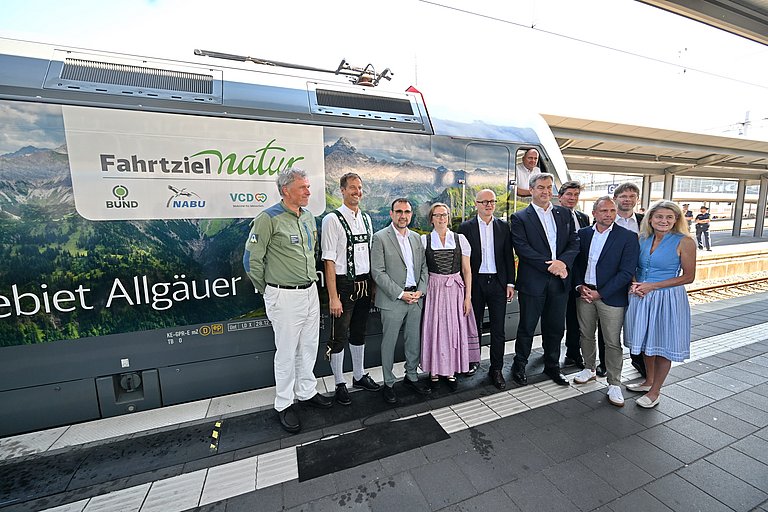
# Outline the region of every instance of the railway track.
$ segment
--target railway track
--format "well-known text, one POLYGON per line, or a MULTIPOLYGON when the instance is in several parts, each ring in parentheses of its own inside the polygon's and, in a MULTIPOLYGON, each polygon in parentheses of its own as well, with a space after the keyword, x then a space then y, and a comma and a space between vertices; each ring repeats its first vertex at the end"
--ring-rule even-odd
POLYGON ((689 300, 691 304, 700 304, 757 293, 768 292, 768 276, 754 278, 715 284, 696 288, 688 291, 689 300))

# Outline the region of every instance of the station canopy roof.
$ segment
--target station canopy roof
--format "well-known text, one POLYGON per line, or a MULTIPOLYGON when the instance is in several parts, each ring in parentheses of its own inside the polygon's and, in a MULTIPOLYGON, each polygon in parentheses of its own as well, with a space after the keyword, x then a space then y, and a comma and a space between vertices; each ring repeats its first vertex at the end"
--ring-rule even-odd
POLYGON ((630 175, 655 175, 662 176, 668 173, 689 177, 759 180, 762 175, 768 177, 768 142, 670 130, 543 114, 544 118, 551 128, 562 151, 569 169, 573 171, 600 172, 630 175))
POLYGON ((639 0, 639 1, 659 8, 709 25, 768 46, 768 0, 639 0))

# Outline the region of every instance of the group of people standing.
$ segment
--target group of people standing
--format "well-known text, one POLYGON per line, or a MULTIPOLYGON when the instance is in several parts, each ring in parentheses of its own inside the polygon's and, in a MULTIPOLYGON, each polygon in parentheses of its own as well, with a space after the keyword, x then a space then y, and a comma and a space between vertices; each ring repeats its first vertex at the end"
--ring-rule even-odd
POLYGON ((391 225, 373 233, 370 217, 360 209, 364 183, 359 175, 349 172, 339 179, 343 205, 323 218, 321 248, 313 216, 306 209, 310 194, 308 176, 297 168, 281 171, 276 182, 283 200, 253 219, 244 254, 244 266, 255 287, 264 297, 265 308, 275 333, 275 406, 282 428, 295 433, 302 429, 295 401, 320 408, 352 404, 343 373, 344 348, 348 345, 353 367, 352 387, 381 392, 386 403, 398 403, 393 370, 395 346, 401 329, 404 337, 405 369, 404 386, 421 395, 429 395, 443 378, 451 390, 457 390, 459 374, 474 375, 480 364, 480 338, 486 307, 490 326, 490 381, 497 389, 505 389, 504 362, 506 306, 517 289, 520 312, 511 377, 520 386, 528 384, 526 371, 537 324, 541 325, 545 375, 561 386, 570 385, 560 369, 560 346, 567 323, 566 362, 583 367, 573 380, 578 384, 595 379, 600 370, 609 377, 608 401, 620 407, 624 402, 619 380, 622 363, 621 334, 645 380, 627 388, 645 393, 636 403, 647 408, 659 403, 659 392, 672 362, 688 357, 690 338, 690 314, 683 284, 693 281, 695 270, 695 245, 685 229, 685 218, 677 204, 665 201, 654 204, 643 219, 633 216, 639 190, 631 182, 618 187, 613 197, 603 196, 594 203, 592 227, 584 214, 575 210, 581 185, 567 181, 559 191, 561 206, 552 205, 554 176, 539 171, 531 174, 527 184, 532 203, 506 221, 494 217, 496 194, 490 189, 480 190, 475 199, 477 215, 451 231, 450 207, 442 203, 431 204, 427 217, 434 230, 423 236, 409 229, 415 208, 408 198, 395 198, 390 208, 391 225), (315 262, 318 253, 324 262, 332 326, 326 352, 337 385, 334 398, 317 393, 313 368, 319 344, 319 305, 317 296, 315 262), (381 344, 382 386, 364 372, 364 338, 371 303, 380 309, 383 332, 381 344), (418 380, 418 367, 430 375, 427 383, 418 380), (621 197, 624 193, 634 194, 634 202, 621 197))

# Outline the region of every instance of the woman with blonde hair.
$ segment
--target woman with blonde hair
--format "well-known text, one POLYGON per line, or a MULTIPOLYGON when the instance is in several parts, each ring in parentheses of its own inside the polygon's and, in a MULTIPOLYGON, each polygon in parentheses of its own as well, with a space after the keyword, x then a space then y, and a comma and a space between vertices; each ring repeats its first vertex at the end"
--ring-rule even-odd
POLYGON ((465 236, 448 230, 451 220, 448 205, 435 202, 430 209, 427 217, 434 228, 430 234, 421 236, 425 250, 429 276, 422 327, 421 368, 430 373, 432 386, 436 387, 441 376, 447 378, 449 387, 454 392, 457 388, 456 373, 468 372, 470 363, 480 362, 479 340, 471 300, 471 275, 470 260, 471 248, 465 236))
POLYGON ((644 353, 647 373, 644 381, 626 386, 631 391, 646 393, 636 401, 638 407, 654 408, 660 401, 660 390, 674 361, 681 362, 690 356, 690 337, 691 327, 690 306, 684 285, 694 281, 696 265, 696 245, 687 228, 685 218, 679 206, 674 202, 662 200, 651 205, 640 226, 640 254, 635 279, 630 288, 629 306, 626 313, 624 330, 625 340, 632 354, 644 353))

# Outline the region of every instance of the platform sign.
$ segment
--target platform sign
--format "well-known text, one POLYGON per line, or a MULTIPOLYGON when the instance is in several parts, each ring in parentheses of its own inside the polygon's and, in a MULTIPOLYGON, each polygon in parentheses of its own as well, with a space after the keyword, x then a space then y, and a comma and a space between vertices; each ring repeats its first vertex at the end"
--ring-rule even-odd
POLYGON ((618 184, 614 183, 613 184, 609 184, 607 187, 607 194, 609 195, 613 195, 615 190, 618 186, 618 184))

